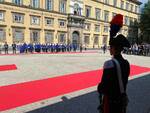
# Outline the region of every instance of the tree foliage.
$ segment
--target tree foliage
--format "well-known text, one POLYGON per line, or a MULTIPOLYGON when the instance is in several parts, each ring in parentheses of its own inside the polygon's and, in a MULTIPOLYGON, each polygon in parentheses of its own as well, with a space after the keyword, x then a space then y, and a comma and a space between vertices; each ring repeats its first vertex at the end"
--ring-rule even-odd
POLYGON ((139 24, 137 20, 133 21, 134 20, 130 20, 130 23, 128 33, 128 40, 129 40, 131 44, 133 44, 137 43, 138 45, 139 41, 138 36, 138 32, 139 24))
POLYGON ((141 37, 143 42, 145 42, 150 43, 150 1, 148 1, 144 6, 141 13, 140 21, 140 25, 141 35, 142 33, 141 37))

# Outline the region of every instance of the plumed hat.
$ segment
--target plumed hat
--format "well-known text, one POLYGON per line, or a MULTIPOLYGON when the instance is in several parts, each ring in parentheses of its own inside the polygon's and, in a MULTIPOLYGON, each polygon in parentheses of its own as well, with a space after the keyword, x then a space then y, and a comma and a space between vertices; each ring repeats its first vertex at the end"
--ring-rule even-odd
POLYGON ((123 25, 123 15, 119 14, 117 14, 117 15, 113 17, 110 23, 110 40, 109 44, 112 46, 124 48, 122 47, 130 47, 130 43, 129 42, 125 36, 121 34, 117 35, 117 34, 120 30, 123 25))
POLYGON ((110 42, 110 46, 112 46, 124 48, 125 47, 130 48, 130 44, 126 37, 124 35, 120 34, 118 35, 114 38, 112 38, 112 40, 110 42))
POLYGON ((116 14, 113 19, 112 19, 110 23, 111 25, 114 24, 118 25, 122 27, 123 25, 123 15, 119 14, 116 14))
POLYGON ((119 14, 116 14, 112 19, 110 23, 110 41, 111 39, 112 38, 116 36, 116 35, 119 31, 123 25, 123 15, 119 14))

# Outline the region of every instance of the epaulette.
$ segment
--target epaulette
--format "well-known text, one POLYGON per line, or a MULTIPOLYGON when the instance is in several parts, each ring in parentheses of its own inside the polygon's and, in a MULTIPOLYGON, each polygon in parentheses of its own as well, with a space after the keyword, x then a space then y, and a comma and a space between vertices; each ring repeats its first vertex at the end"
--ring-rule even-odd
POLYGON ((106 69, 113 68, 114 66, 114 64, 112 60, 109 60, 105 62, 103 68, 106 69))

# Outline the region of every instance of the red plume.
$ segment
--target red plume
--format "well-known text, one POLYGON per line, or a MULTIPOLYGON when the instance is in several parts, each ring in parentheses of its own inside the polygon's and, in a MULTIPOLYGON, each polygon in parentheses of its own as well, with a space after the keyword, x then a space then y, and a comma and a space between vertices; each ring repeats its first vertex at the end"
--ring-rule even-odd
POLYGON ((111 25, 115 24, 113 25, 119 25, 121 28, 123 25, 123 15, 119 14, 118 14, 115 16, 114 17, 110 23, 111 25))

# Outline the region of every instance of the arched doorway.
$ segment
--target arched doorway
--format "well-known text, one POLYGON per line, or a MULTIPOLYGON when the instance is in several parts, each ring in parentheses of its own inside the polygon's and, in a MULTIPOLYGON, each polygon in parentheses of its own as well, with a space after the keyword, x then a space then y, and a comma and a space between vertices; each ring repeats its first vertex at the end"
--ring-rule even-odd
POLYGON ((72 44, 77 46, 78 48, 79 46, 80 40, 79 36, 80 38, 79 33, 78 31, 74 31, 72 34, 72 44))

